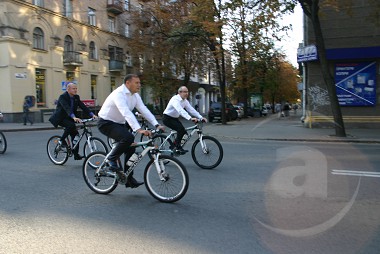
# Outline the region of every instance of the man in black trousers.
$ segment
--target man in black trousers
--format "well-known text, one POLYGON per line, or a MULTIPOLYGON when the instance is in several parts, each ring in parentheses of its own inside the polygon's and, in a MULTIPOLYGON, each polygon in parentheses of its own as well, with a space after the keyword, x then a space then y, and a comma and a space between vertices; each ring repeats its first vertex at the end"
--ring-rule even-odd
MULTIPOLYGON (((72 142, 74 140, 75 136, 79 134, 76 128, 75 123, 80 123, 81 119, 77 117, 77 110, 78 106, 82 109, 84 113, 95 119, 97 116, 88 109, 85 105, 80 99, 79 95, 77 95, 77 85, 74 83, 67 84, 66 92, 60 95, 58 100, 56 109, 52 115, 49 120, 54 126, 56 128, 59 126, 65 127, 64 132, 60 140, 61 145, 63 146, 67 145, 65 140, 70 134, 72 142)), ((73 150, 75 160, 80 160, 84 157, 78 154, 79 146, 77 146, 75 150, 73 150)))

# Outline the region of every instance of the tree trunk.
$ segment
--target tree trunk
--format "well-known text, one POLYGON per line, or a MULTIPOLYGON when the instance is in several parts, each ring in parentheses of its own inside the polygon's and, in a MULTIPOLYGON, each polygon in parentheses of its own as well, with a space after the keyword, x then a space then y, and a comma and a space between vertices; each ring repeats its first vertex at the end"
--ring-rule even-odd
POLYGON ((313 6, 309 6, 311 11, 307 14, 304 8, 305 14, 311 18, 312 23, 314 30, 316 42, 317 49, 322 73, 328 92, 330 100, 332 112, 334 119, 334 124, 336 136, 341 137, 346 137, 346 133, 339 102, 337 98, 335 83, 333 76, 329 69, 329 64, 326 55, 326 50, 323 36, 320 22, 318 14, 319 14, 319 1, 313 1, 313 6))

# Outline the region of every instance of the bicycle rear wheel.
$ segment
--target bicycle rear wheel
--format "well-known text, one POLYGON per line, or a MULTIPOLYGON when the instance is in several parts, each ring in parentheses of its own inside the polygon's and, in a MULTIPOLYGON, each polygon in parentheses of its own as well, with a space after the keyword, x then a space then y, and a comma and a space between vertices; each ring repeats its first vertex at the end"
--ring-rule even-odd
POLYGON ((108 165, 104 162, 106 156, 106 152, 93 152, 88 155, 85 160, 83 164, 82 171, 85 182, 90 189, 96 193, 101 194, 108 194, 112 192, 117 187, 118 183, 116 179, 115 173, 110 170, 108 165), (103 167, 96 173, 97 169, 101 166, 103 167), (96 165, 96 167, 93 166, 96 165))
POLYGON ((0 154, 4 154, 6 152, 7 146, 7 142, 4 134, 2 133, 4 132, 0 132, 0 154))
POLYGON ((83 153, 86 158, 90 153, 97 151, 108 153, 107 145, 106 145, 104 141, 97 137, 91 137, 90 139, 90 143, 91 145, 89 147, 87 140, 85 143, 83 149, 83 153))
MULTIPOLYGON (((171 147, 170 149, 170 145, 169 141, 164 142, 167 136, 163 134, 157 134, 152 138, 152 142, 154 146, 158 148, 160 152, 164 155, 173 156, 173 153, 171 147)), ((150 153, 149 156, 152 160, 152 156, 150 153)))
POLYGON ((47 153, 49 158, 54 164, 58 165, 62 165, 67 161, 69 156, 68 154, 67 147, 61 147, 61 145, 59 143, 61 136, 55 135, 50 138, 47 143, 47 153))
POLYGON ((203 139, 202 137, 204 148, 202 148, 202 145, 199 138, 193 144, 191 151, 192 157, 194 162, 200 167, 204 169, 212 169, 218 166, 221 162, 223 158, 223 150, 222 146, 218 140, 213 137, 209 136, 203 136, 203 139))
POLYGON ((156 199, 162 202, 167 203, 172 203, 177 201, 184 197, 188 189, 189 183, 189 179, 187 171, 184 165, 178 160, 172 157, 164 155, 160 155, 159 160, 160 170, 159 168, 160 173, 157 172, 156 166, 153 159, 147 165, 144 172, 144 177, 145 185, 149 193, 156 199))

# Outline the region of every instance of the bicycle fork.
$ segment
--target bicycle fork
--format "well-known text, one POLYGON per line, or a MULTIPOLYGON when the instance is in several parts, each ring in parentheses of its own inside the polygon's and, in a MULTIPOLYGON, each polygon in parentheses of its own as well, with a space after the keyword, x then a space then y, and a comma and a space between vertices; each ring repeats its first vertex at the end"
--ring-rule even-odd
POLYGON ((199 135, 199 139, 203 153, 206 154, 208 153, 208 149, 206 144, 203 140, 203 135, 199 135))
POLYGON ((160 153, 155 153, 157 154, 153 154, 154 160, 154 164, 156 168, 156 170, 161 181, 165 181, 169 180, 169 176, 165 171, 165 166, 163 160, 160 160, 160 153))

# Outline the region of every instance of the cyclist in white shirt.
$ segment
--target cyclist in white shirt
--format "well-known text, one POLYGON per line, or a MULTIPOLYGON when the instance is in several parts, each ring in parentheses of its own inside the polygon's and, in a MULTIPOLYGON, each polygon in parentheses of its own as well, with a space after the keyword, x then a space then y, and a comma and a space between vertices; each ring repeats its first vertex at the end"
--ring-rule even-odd
MULTIPOLYGON (((125 156, 125 163, 132 156, 136 149, 130 145, 134 142, 134 135, 129 131, 131 130, 147 136, 151 135, 151 131, 142 129, 132 110, 136 108, 142 116, 150 122, 155 127, 163 130, 165 128, 159 124, 152 113, 150 111, 144 104, 138 92, 140 91, 141 85, 139 76, 134 74, 128 74, 124 79, 123 84, 117 88, 107 97, 98 114, 99 118, 98 125, 100 132, 107 136, 112 138, 117 141, 116 147, 110 155, 108 159, 109 159, 110 168, 114 171, 124 180, 125 176, 123 173, 123 169, 117 167, 117 160, 124 152, 125 156)), ((132 172, 126 180, 126 187, 136 188, 144 183, 135 179, 132 172)))
POLYGON ((198 111, 197 111, 192 107, 187 99, 188 97, 188 90, 186 86, 181 86, 178 90, 178 94, 173 96, 170 100, 166 108, 163 113, 163 117, 162 120, 164 124, 170 128, 177 131, 177 136, 174 142, 175 148, 174 146, 174 151, 180 154, 185 154, 188 150, 184 150, 181 146, 181 140, 186 133, 185 128, 178 118, 181 116, 186 120, 190 120, 196 123, 200 119, 205 122, 207 122, 206 118, 203 118, 198 111))

